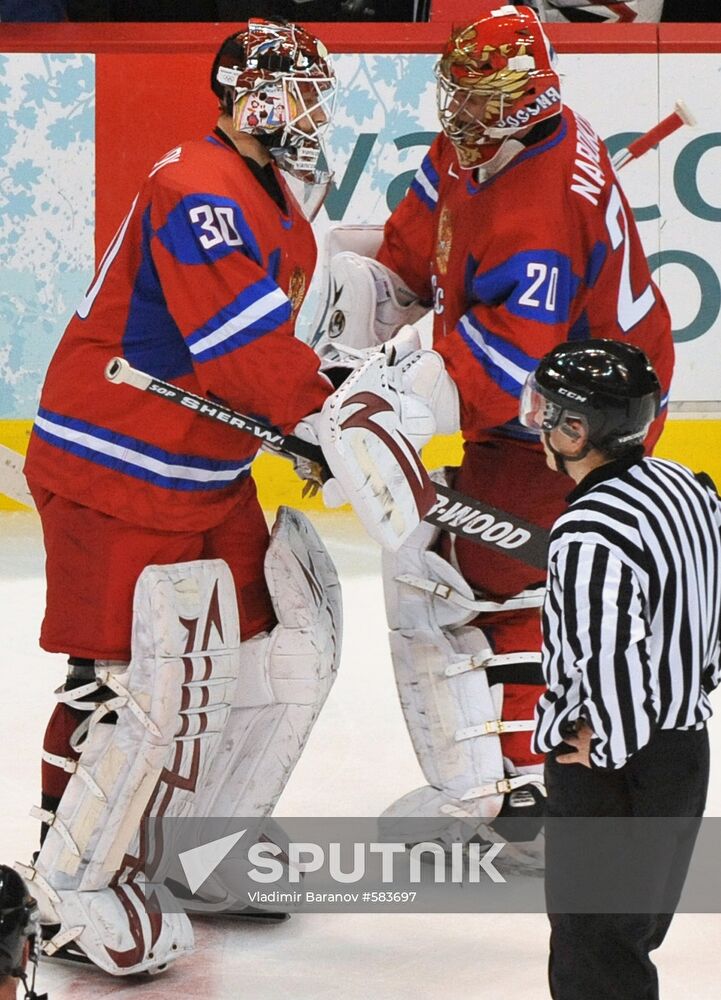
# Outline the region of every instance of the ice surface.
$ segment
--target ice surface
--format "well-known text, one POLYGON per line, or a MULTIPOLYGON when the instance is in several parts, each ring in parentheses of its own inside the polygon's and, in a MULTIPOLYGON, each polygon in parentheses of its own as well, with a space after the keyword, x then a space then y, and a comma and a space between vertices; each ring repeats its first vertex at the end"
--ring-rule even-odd
MULTIPOLYGON (((227 920, 195 919, 197 953, 154 980, 116 980, 95 970, 45 963, 38 984, 54 1000, 97 998, 159 1000, 201 997, 207 1000, 435 1000, 449 995, 464 1000, 541 1000, 546 997, 547 923, 544 915, 299 914, 283 925, 263 927, 227 920)), ((346 625, 343 656, 337 682, 276 811, 278 815, 375 815, 397 797, 422 783, 397 701, 385 634, 379 549, 365 539, 350 516, 328 514, 314 518, 338 566, 344 586, 346 625)), ((3 640, 0 700, 3 712, 3 814, 0 820, 0 859, 27 861, 36 843, 37 823, 26 814, 39 797, 39 749, 44 727, 53 705, 52 690, 64 681, 65 658, 43 653, 36 644, 43 605, 43 553, 37 517, 33 514, 0 514, 0 617, 3 640)), ((662 997, 717 1000, 721 978, 721 915, 677 915, 658 957, 662 997)), ((721 816, 721 696, 717 696, 711 735, 714 763, 707 815, 721 816)))

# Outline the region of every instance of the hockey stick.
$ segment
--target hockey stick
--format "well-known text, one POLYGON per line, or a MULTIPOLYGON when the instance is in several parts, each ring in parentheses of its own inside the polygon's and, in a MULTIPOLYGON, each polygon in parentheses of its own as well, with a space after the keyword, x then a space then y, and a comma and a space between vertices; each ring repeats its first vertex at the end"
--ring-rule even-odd
POLYGON ((635 140, 627 147, 620 149, 612 158, 613 167, 620 169, 633 160, 639 158, 665 138, 685 125, 693 126, 697 123, 695 118, 681 99, 674 104, 674 111, 646 133, 635 140))
MULTIPOLYGON (((545 570, 548 541, 548 532, 490 505, 433 482, 437 500, 423 519, 444 530, 508 555, 530 566, 545 570)), ((309 460, 317 466, 323 479, 327 479, 330 473, 320 448, 293 435, 285 435, 264 422, 237 412, 221 403, 207 399, 133 368, 126 360, 116 357, 106 366, 105 377, 113 384, 125 384, 153 394, 190 410, 203 417, 250 434, 278 453, 290 458, 299 457, 309 460)))
POLYGON ((29 507, 34 507, 34 502, 27 485, 23 472, 24 458, 22 454, 0 443, 0 492, 14 500, 29 507))

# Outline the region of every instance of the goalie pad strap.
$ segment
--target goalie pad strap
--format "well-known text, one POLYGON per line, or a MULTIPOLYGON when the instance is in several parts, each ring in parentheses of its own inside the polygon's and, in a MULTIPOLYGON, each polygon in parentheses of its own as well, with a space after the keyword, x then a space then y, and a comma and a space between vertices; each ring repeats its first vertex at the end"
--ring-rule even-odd
POLYGON ((69 757, 65 757, 43 750, 41 756, 43 761, 61 769, 69 774, 77 774, 79 778, 84 781, 93 795, 103 802, 107 801, 105 796, 102 790, 94 780, 89 772, 79 764, 79 761, 69 757))
POLYGON ((523 591, 517 595, 502 602, 496 602, 488 600, 471 600, 446 583, 422 578, 408 573, 395 577, 398 582, 428 593, 457 605, 465 610, 473 611, 477 613, 492 613, 517 610, 542 606, 544 599, 544 592, 541 587, 523 591))
POLYGON ((53 830, 59 834, 62 838, 68 851, 76 858, 80 858, 80 852, 76 843, 72 835, 67 827, 59 817, 53 812, 34 805, 28 812, 31 817, 39 820, 47 826, 49 830, 53 830))
POLYGON ((505 721, 501 719, 492 719, 479 725, 457 730, 454 737, 457 742, 480 736, 499 735, 503 733, 531 731, 535 728, 535 720, 519 720, 505 721))
POLYGON ((452 663, 446 668, 445 675, 449 677, 469 671, 478 669, 489 670, 493 671, 491 683, 544 683, 542 672, 540 673, 541 653, 520 652, 516 653, 486 656, 473 656, 467 659, 452 663), (514 670, 518 665, 527 665, 529 671, 514 670), (501 676, 505 667, 509 668, 507 676, 501 676), (511 675, 517 675, 519 679, 509 679, 511 675), (534 678, 540 678, 539 682, 534 678))
POLYGON ((478 798, 499 794, 507 794, 517 789, 530 784, 536 784, 543 787, 544 780, 542 774, 520 774, 514 777, 504 778, 494 783, 489 783, 471 788, 459 798, 465 802, 478 798))
POLYGON ((59 932, 51 939, 43 943, 43 953, 49 957, 51 957, 68 944, 77 939, 84 929, 82 925, 78 925, 59 932))
MULTIPOLYGON (((48 881, 41 875, 33 865, 25 865, 19 862, 15 862, 13 866, 16 871, 22 876, 25 881, 39 887, 44 897, 52 904, 60 903, 60 898, 48 881)), ((38 895, 35 891, 33 895, 38 895)))

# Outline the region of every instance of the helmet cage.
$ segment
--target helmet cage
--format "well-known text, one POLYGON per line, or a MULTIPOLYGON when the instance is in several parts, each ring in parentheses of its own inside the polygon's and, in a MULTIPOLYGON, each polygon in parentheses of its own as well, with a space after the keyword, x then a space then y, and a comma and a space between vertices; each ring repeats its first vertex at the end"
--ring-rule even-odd
POLYGON ((437 110, 442 130, 454 144, 469 147, 494 141, 492 122, 502 116, 505 102, 504 95, 495 94, 492 89, 466 88, 457 85, 443 76, 439 64, 435 67, 436 83, 437 110), (488 97, 487 101, 482 104, 478 101, 478 97, 488 97))
POLYGON ((282 147, 290 146, 296 148, 299 167, 302 160, 304 169, 311 170, 315 168, 322 146, 322 138, 331 121, 336 101, 336 86, 334 77, 290 74, 276 74, 273 80, 261 80, 250 90, 238 87, 234 90, 233 123, 236 130, 260 137, 274 138, 273 146, 282 147))
POLYGON ((461 167, 475 166, 478 161, 477 147, 489 143, 497 143, 538 122, 559 114, 562 107, 559 78, 554 66, 555 55, 534 12, 528 8, 506 6, 498 9, 464 29, 454 32, 436 66, 438 115, 442 129, 458 150, 461 167), (487 98, 485 102, 478 101, 479 96, 487 98))
POLYGON ((324 44, 298 25, 250 19, 246 31, 225 40, 215 60, 211 80, 212 89, 219 97, 226 112, 232 114, 235 129, 257 137, 270 147, 296 147, 307 169, 313 169, 320 153, 322 137, 332 118, 336 97, 336 81, 324 44))

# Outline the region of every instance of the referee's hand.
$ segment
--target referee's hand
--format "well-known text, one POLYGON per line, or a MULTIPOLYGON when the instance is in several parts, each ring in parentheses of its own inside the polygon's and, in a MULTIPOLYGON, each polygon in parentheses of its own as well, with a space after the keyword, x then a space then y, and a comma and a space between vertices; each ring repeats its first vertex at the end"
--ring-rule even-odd
POLYGON ((594 735, 592 728, 584 721, 579 724, 576 733, 564 736, 564 743, 574 747, 574 752, 570 754, 559 755, 555 758, 558 763, 563 764, 580 764, 589 768, 591 767, 590 756, 590 749, 591 741, 594 735))

